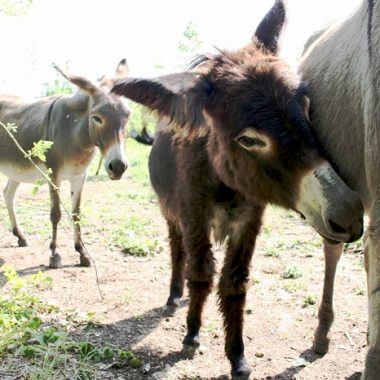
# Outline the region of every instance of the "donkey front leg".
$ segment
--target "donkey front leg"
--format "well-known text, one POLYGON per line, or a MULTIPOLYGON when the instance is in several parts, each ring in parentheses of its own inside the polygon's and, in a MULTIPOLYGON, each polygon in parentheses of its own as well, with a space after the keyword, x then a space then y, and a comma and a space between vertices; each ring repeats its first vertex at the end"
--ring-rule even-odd
POLYGON ((369 233, 365 237, 365 253, 367 277, 368 297, 368 346, 369 346, 366 358, 365 370, 362 376, 362 380, 378 380, 380 375, 380 226, 379 222, 380 210, 371 214, 370 221, 370 225, 367 231, 369 233))
POLYGON ((6 186, 3 191, 5 202, 8 212, 12 228, 13 235, 15 235, 18 239, 18 243, 19 247, 24 247, 28 245, 26 238, 19 226, 16 217, 14 210, 14 200, 16 191, 20 183, 9 179, 6 186))
POLYGON ((319 308, 318 317, 318 326, 314 335, 314 339, 313 350, 318 354, 325 355, 328 350, 330 341, 329 332, 334 319, 333 301, 334 283, 337 266, 343 251, 344 244, 339 244, 333 245, 324 240, 323 245, 325 261, 325 271, 324 284, 321 304, 319 308))
POLYGON ((186 346, 198 347, 200 345, 199 336, 199 332, 201 325, 201 319, 203 307, 208 295, 211 291, 213 283, 213 278, 215 271, 215 263, 209 238, 209 231, 205 226, 203 229, 199 222, 193 230, 183 231, 183 238, 184 248, 188 255, 188 261, 187 274, 190 302, 187 318, 187 333, 182 344, 186 346))
POLYGON ((81 176, 76 177, 70 181, 71 189, 72 215, 74 223, 74 239, 75 249, 80 255, 80 265, 87 267, 91 266, 90 258, 88 254, 85 249, 81 235, 80 218, 80 211, 81 197, 84 184, 86 179, 86 175, 84 174, 81 176))
POLYGON ((182 234, 179 230, 175 223, 167 220, 169 232, 169 237, 171 256, 171 260, 172 272, 170 288, 170 294, 166 304, 169 312, 173 313, 179 305, 180 299, 183 295, 184 281, 184 277, 186 262, 186 256, 185 252, 183 248, 182 239, 182 234))
POLYGON ((52 268, 60 268, 62 265, 61 257, 57 250, 57 230, 58 224, 61 218, 61 214, 59 192, 60 183, 55 183, 56 189, 49 182, 49 189, 50 193, 51 205, 50 217, 52 225, 52 239, 50 245, 51 253, 49 265, 52 268))
POLYGON ((258 234, 261 223, 261 218, 262 210, 257 210, 257 217, 229 238, 226 256, 224 262, 218 288, 219 302, 219 307, 223 315, 224 326, 225 330, 225 349, 226 355, 230 362, 232 367, 231 374, 233 380, 244 380, 248 379, 252 370, 245 358, 244 354, 243 331, 243 314, 246 298, 246 290, 249 279, 249 267, 254 249, 256 238, 258 234))

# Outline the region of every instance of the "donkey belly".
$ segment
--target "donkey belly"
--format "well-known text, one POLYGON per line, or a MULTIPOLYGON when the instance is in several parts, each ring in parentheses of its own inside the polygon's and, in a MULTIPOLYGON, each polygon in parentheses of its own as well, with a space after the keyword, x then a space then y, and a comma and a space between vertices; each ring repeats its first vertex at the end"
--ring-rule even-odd
POLYGON ((149 167, 150 179, 153 187, 160 199, 161 204, 163 202, 168 206, 171 204, 170 200, 174 197, 177 172, 176 155, 171 143, 172 135, 171 133, 157 133, 149 158, 149 167))
MULTIPOLYGON (((36 168, 31 165, 25 165, 21 166, 13 165, 9 163, 0 163, 0 172, 7 176, 10 180, 23 183, 33 183, 39 180, 43 179, 43 177, 36 168)), ((46 175, 47 171, 45 164, 39 164, 38 166, 40 170, 42 170, 46 175)))

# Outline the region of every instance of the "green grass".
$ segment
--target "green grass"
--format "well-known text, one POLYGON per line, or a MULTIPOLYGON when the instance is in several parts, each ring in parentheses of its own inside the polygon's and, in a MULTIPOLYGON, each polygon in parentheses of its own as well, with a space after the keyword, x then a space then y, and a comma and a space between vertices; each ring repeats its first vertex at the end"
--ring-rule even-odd
POLYGON ((297 279, 303 276, 301 269, 300 269, 296 266, 288 266, 283 270, 282 277, 284 279, 297 279))
POLYGON ((298 292, 306 290, 307 288, 306 284, 302 281, 293 279, 285 279, 283 283, 281 285, 282 289, 289 293, 298 293, 298 292))
POLYGON ((317 296, 313 294, 308 294, 304 299, 302 305, 303 308, 305 308, 312 305, 315 305, 317 301, 317 296))
POLYGON ((280 243, 280 245, 277 245, 273 247, 265 247, 264 250, 264 256, 267 257, 271 257, 278 258, 280 255, 280 250, 283 245, 283 243, 280 243))
MULTIPOLYGON (((87 319, 78 322, 78 316, 73 317, 68 311, 64 312, 42 301, 36 295, 37 290, 41 291, 52 285, 52 279, 40 272, 25 279, 20 278, 12 268, 4 267, 3 273, 8 282, 7 286, 9 290, 0 295, 0 358, 5 358, 11 356, 15 359, 23 358, 23 362, 28 361, 27 372, 23 378, 36 380, 76 378, 85 380, 97 378, 96 374, 97 370, 93 363, 106 363, 110 366, 119 368, 128 367, 137 368, 141 366, 142 362, 134 353, 106 343, 102 346, 93 344, 89 339, 89 332, 85 338, 80 340, 75 339, 70 334, 74 327, 78 330, 80 324, 86 326, 82 331, 91 330, 91 320, 87 319), (56 321, 62 319, 64 314, 65 326, 59 325, 56 321)), ((3 362, 3 369, 7 370, 3 362)))

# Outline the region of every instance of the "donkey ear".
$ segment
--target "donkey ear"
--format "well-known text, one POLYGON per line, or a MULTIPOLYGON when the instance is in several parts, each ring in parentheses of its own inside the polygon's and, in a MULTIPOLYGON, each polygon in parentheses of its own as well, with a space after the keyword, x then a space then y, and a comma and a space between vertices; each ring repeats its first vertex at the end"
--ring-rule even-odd
POLYGON ((54 63, 52 63, 52 67, 66 79, 87 93, 89 94, 87 95, 94 96, 98 91, 98 87, 90 81, 83 77, 79 76, 69 75, 58 66, 54 63))
POLYGON ((192 135, 196 130, 205 125, 204 108, 208 98, 212 90, 212 86, 204 77, 188 72, 167 75, 152 79, 125 78, 121 80, 116 81, 111 91, 117 94, 125 96, 133 100, 146 106, 152 110, 157 111, 160 116, 165 116, 171 119, 172 122, 182 128, 188 129, 185 134, 192 135))
POLYGON ((286 0, 276 0, 273 6, 264 17, 258 26, 252 38, 252 42, 258 42, 262 44, 268 51, 275 55, 277 54, 278 50, 278 40, 280 36, 282 30, 285 23, 286 15, 286 6, 285 4, 286 0))
POLYGON ((67 78, 70 82, 77 86, 82 90, 86 92, 88 95, 92 96, 96 95, 96 94, 99 90, 97 86, 87 79, 83 77, 79 76, 73 76, 69 75, 67 78))
POLYGON ((119 63, 117 66, 115 74, 116 79, 117 78, 122 78, 127 76, 129 72, 129 68, 127 62, 125 58, 123 58, 119 63))

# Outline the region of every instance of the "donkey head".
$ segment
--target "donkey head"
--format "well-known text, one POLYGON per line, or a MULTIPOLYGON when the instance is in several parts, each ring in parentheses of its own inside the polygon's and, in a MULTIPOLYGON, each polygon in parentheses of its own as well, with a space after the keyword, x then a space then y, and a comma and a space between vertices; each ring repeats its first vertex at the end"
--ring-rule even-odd
POLYGON ((333 241, 350 241, 361 237, 363 225, 363 210, 360 200, 340 179, 324 156, 309 119, 309 100, 307 96, 307 88, 296 75, 292 73, 286 64, 276 57, 278 37, 284 20, 281 11, 283 3, 277 0, 271 11, 279 25, 266 26, 269 16, 260 24, 251 44, 235 52, 221 52, 215 56, 201 57, 192 67, 192 71, 164 76, 154 79, 136 79, 128 78, 117 81, 112 91, 126 96, 171 119, 173 126, 183 138, 195 138, 201 134, 208 134, 207 149, 215 171, 225 184, 239 192, 253 202, 272 203, 298 211, 323 236, 333 241))
POLYGON ((76 76, 68 76, 62 73, 69 81, 79 87, 87 96, 77 98, 78 108, 83 108, 88 116, 89 133, 92 143, 99 148, 105 163, 105 168, 110 178, 114 180, 119 179, 127 168, 127 164, 124 152, 124 144, 126 132, 126 127, 130 112, 124 99, 109 92, 116 79, 127 75, 128 71, 126 60, 124 59, 117 65, 116 74, 114 78, 103 78, 98 86, 84 77, 76 76))

